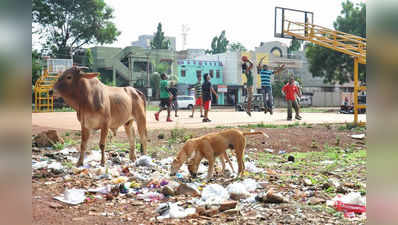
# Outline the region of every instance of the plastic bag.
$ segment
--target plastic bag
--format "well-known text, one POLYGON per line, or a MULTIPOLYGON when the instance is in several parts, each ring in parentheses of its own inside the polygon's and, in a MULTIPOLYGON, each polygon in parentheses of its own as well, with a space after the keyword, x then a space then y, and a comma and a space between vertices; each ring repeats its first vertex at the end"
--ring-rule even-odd
POLYGON ((138 194, 137 197, 137 199, 140 199, 146 201, 156 201, 164 199, 164 195, 160 193, 154 192, 149 192, 142 194, 138 194))
POLYGON ((361 213, 366 212, 366 198, 361 196, 359 192, 355 192, 345 195, 338 194, 331 200, 327 201, 327 205, 332 206, 337 210, 339 211, 343 211, 346 218, 347 217, 351 217, 354 215, 351 213, 361 213))
POLYGON ((76 205, 81 203, 84 202, 85 198, 85 190, 79 189, 68 189, 63 192, 65 193, 59 196, 53 198, 56 199, 65 203, 76 205))
POLYGON ((245 187, 248 192, 254 192, 258 187, 258 183, 253 179, 249 178, 247 179, 246 179, 241 182, 245 187))
POLYGON ((163 203, 165 204, 160 204, 158 208, 155 210, 161 215, 157 218, 160 220, 170 218, 184 218, 195 213, 197 209, 193 208, 189 208, 185 209, 177 205, 177 203, 163 203))
POLYGON ((236 200, 248 198, 250 195, 250 194, 247 190, 247 189, 244 184, 238 182, 234 182, 236 183, 229 184, 226 189, 231 197, 232 199, 236 200))
POLYGON ((229 199, 230 196, 228 192, 225 188, 218 184, 209 184, 211 185, 207 185, 203 190, 201 195, 201 199, 206 203, 204 204, 220 204, 225 201, 229 199))
POLYGON ((137 158, 136 165, 136 166, 140 166, 151 167, 156 165, 152 162, 152 158, 148 156, 144 155, 145 156, 141 156, 138 160, 137 158))

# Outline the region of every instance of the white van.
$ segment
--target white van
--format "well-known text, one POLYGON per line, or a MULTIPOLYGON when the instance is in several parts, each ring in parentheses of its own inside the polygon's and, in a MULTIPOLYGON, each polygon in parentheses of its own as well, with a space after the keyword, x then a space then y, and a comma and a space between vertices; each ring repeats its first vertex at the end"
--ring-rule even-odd
POLYGON ((177 96, 178 109, 179 108, 185 108, 192 109, 192 108, 195 104, 195 97, 193 96, 177 96))

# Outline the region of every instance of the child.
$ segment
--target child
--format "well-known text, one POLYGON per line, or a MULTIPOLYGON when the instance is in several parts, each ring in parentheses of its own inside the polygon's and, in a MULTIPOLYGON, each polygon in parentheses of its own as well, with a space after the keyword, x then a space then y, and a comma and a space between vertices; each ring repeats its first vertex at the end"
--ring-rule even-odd
POLYGON ((170 92, 172 96, 172 100, 170 102, 171 106, 173 106, 175 111, 175 117, 178 117, 177 113, 178 109, 177 94, 178 90, 177 90, 175 82, 173 81, 170 86, 169 91, 170 92))
POLYGON ((253 63, 249 60, 247 56, 242 56, 241 60, 243 61, 242 66, 242 72, 246 75, 247 79, 247 84, 246 82, 247 90, 248 102, 246 112, 250 117, 251 115, 251 105, 253 93, 253 78, 252 73, 253 63), (247 65, 248 64, 250 65, 247 65))
POLYGON ((202 86, 202 90, 203 104, 205 111, 203 122, 211 122, 211 121, 208 117, 208 113, 211 107, 212 93, 218 98, 218 96, 214 89, 213 90, 212 85, 210 81, 211 78, 209 74, 205 73, 203 79, 204 77, 204 82, 202 86))
POLYGON ((192 108, 192 115, 189 117, 193 118, 194 112, 194 110, 195 106, 198 106, 199 106, 200 110, 200 117, 203 117, 202 108, 203 103, 202 98, 202 91, 201 76, 199 75, 197 75, 197 78, 198 82, 194 85, 195 93, 195 97, 196 101, 194 106, 192 108))
POLYGON ((272 116, 273 112, 273 97, 272 92, 271 75, 276 74, 277 74, 282 70, 283 70, 285 66, 284 64, 280 66, 277 70, 270 70, 266 64, 261 67, 262 62, 264 58, 264 56, 260 61, 258 65, 257 69, 260 75, 261 81, 261 85, 263 93, 264 108, 265 106, 264 112, 265 114, 269 111, 272 116))
POLYGON ((296 114, 295 118, 298 120, 300 120, 302 119, 300 115, 299 114, 299 108, 296 99, 296 94, 301 97, 301 95, 297 87, 294 83, 294 78, 292 75, 289 79, 289 82, 282 88, 282 92, 285 96, 285 98, 287 102, 288 112, 287 119, 288 121, 292 120, 292 107, 293 105, 296 114))
POLYGON ((172 99, 172 95, 169 91, 168 88, 167 75, 164 73, 161 74, 160 89, 160 108, 158 112, 156 113, 155 114, 155 118, 158 122, 159 120, 159 115, 162 110, 167 107, 167 122, 172 122, 172 120, 170 118, 170 100, 172 99))

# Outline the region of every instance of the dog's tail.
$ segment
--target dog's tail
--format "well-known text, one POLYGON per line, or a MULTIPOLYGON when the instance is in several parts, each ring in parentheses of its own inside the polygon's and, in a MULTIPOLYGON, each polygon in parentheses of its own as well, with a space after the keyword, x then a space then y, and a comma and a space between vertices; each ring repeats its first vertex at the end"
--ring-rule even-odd
POLYGON ((252 135, 261 134, 268 138, 269 138, 269 136, 263 132, 261 131, 257 131, 255 132, 243 132, 244 137, 245 136, 252 135))

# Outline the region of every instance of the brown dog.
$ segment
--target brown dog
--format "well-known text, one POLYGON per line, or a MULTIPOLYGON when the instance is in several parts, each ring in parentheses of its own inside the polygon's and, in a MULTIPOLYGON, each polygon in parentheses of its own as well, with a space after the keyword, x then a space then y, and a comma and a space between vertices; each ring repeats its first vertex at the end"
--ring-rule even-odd
POLYGON ((188 162, 188 168, 192 176, 195 177, 200 161, 204 156, 209 162, 208 179, 212 178, 215 159, 216 157, 221 156, 225 157, 226 153, 226 149, 234 150, 238 163, 238 177, 242 175, 245 168, 243 160, 244 151, 246 144, 245 136, 249 135, 262 134, 268 137, 264 132, 250 132, 246 133, 236 129, 230 129, 215 133, 212 133, 196 138, 191 139, 187 141, 181 150, 173 161, 171 168, 170 175, 174 176, 184 162, 188 162))

